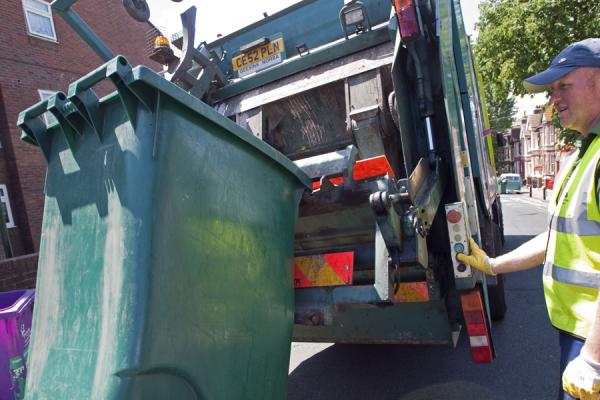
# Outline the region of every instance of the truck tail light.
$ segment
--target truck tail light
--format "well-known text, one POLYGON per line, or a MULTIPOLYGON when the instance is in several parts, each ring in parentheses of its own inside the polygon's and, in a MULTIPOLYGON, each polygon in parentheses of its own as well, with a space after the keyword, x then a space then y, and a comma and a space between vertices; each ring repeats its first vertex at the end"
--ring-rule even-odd
POLYGON ((479 290, 476 289, 461 293, 461 301, 471 352, 473 363, 491 363, 493 359, 493 352, 482 300, 481 295, 479 290))
POLYGON ((406 43, 415 40, 420 36, 419 25, 414 0, 394 0, 394 5, 398 22, 401 38, 406 43))

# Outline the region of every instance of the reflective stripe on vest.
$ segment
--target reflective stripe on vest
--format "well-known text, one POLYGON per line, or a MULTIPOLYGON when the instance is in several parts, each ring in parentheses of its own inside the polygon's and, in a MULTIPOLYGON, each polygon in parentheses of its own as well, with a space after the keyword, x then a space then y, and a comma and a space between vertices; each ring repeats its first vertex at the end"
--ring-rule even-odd
POLYGON ((555 179, 553 190, 549 203, 548 212, 548 227, 552 222, 552 220, 559 197, 562 192, 564 188, 564 182, 569 175, 573 167, 576 163, 578 159, 578 155, 579 151, 576 151, 569 155, 566 159, 559 171, 555 179))
POLYGON ((574 218, 568 218, 559 216, 555 217, 556 221, 555 229, 557 232, 569 234, 575 234, 579 236, 596 236, 600 230, 600 222, 588 220, 587 211, 574 218))
POLYGON ((552 277, 555 281, 569 284, 591 288, 600 288, 600 271, 596 272, 586 272, 562 267, 555 265, 550 262, 546 262, 544 265, 544 275, 552 277))

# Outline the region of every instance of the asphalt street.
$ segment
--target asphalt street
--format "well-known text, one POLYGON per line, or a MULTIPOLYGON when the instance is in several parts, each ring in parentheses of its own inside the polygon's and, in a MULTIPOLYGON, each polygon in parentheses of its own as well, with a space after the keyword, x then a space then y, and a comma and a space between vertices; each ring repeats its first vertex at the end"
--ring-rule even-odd
MULTIPOLYGON (((505 276, 505 285, 508 310, 504 320, 493 324, 493 336, 498 358, 490 365, 478 365, 471 362, 466 336, 462 334, 456 348, 429 346, 422 347, 391 345, 350 345, 293 343, 289 372, 288 400, 311 399, 359 399, 420 400, 433 399, 450 400, 479 399, 502 400, 536 400, 555 399, 559 380, 558 366, 559 362, 558 335, 550 325, 546 313, 541 280, 541 267, 505 276)), ((502 195, 506 240, 505 251, 510 251, 544 230, 546 225, 546 205, 541 196, 529 198, 528 193, 502 195)))

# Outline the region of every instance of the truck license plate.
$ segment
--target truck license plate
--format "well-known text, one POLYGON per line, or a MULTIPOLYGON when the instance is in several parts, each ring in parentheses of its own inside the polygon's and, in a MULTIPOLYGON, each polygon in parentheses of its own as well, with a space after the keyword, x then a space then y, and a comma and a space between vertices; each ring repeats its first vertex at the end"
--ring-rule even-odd
POLYGON ((281 63, 285 57, 285 50, 283 38, 281 37, 232 58, 232 67, 234 72, 237 72, 240 78, 244 77, 252 73, 260 71, 274 65, 281 63))

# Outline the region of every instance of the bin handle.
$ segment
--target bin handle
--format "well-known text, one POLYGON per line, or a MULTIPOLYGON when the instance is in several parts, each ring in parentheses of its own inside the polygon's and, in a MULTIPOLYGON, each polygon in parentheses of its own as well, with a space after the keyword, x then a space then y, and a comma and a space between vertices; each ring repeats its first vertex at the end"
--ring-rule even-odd
POLYGON ((138 102, 142 104, 148 111, 152 110, 153 104, 156 100, 152 98, 150 93, 135 91, 129 86, 134 80, 131 66, 123 56, 117 56, 78 80, 70 84, 68 94, 57 92, 48 98, 37 103, 21 112, 17 124, 23 130, 22 139, 40 147, 47 162, 50 162, 51 148, 51 139, 47 132, 47 126, 39 117, 47 111, 51 112, 57 119, 70 148, 74 150, 76 136, 83 135, 86 124, 94 131, 98 138, 102 141, 103 116, 100 109, 99 100, 93 90, 95 85, 107 78, 111 80, 119 93, 119 97, 127 115, 134 128, 136 127, 138 102))
POLYGON ((69 85, 68 93, 67 97, 93 128, 97 135, 101 140, 102 124, 103 119, 98 106, 98 98, 92 89, 95 85, 108 78, 112 81, 116 88, 127 115, 135 129, 137 118, 137 104, 141 103, 147 110, 151 111, 152 98, 143 95, 139 92, 133 91, 129 86, 133 79, 132 68, 124 56, 118 55, 93 71, 82 77, 69 85))
POLYGON ((86 121, 67 99, 66 95, 62 92, 57 92, 46 99, 39 102, 20 113, 17 125, 23 130, 22 139, 40 147, 47 162, 50 160, 51 148, 51 141, 47 131, 46 123, 40 118, 45 112, 49 112, 53 114, 65 136, 68 146, 73 150, 75 146, 75 137, 82 134, 86 121))

